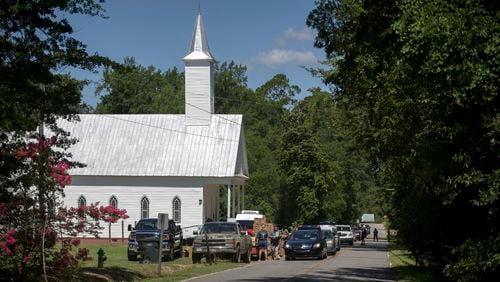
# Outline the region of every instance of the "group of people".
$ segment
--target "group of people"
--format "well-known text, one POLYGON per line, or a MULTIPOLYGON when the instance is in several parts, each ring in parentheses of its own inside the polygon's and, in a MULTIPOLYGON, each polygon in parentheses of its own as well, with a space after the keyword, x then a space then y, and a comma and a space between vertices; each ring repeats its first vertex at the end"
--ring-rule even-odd
MULTIPOLYGON (((366 226, 362 226, 359 231, 360 233, 361 246, 366 244, 365 240, 368 235, 368 229, 366 226)), ((378 232, 377 228, 374 228, 373 233, 373 241, 377 241, 378 243, 378 232)))
POLYGON ((280 247, 283 247, 284 238, 288 237, 288 229, 280 230, 276 225, 270 235, 265 228, 265 225, 263 224, 260 231, 256 235, 258 250, 258 254, 259 260, 266 260, 268 256, 268 250, 269 248, 268 243, 268 239, 270 240, 271 246, 270 245, 271 256, 273 259, 281 257, 279 253, 280 247))

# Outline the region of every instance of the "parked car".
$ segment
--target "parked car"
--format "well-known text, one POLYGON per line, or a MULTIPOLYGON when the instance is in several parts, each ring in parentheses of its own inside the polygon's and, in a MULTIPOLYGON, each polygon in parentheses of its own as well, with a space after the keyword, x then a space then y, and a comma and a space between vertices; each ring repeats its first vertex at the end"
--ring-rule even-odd
POLYGON ((285 260, 294 260, 298 257, 314 257, 319 259, 323 259, 327 257, 327 245, 326 241, 323 237, 319 229, 298 229, 291 234, 286 242, 285 247, 285 260))
MULTIPOLYGON (((139 255, 144 255, 145 250, 141 250, 140 245, 138 241, 158 241, 160 231, 158 227, 157 218, 146 218, 138 221, 134 228, 133 226, 128 224, 128 231, 131 231, 128 240, 128 248, 127 253, 129 261, 136 261, 139 255)), ((176 253, 179 258, 182 256, 182 245, 183 235, 181 227, 175 224, 174 220, 168 220, 167 227, 163 232, 162 257, 172 261, 176 253)), ((141 257, 141 260, 146 258, 141 257)))
POLYGON ((246 262, 250 264, 251 256, 251 238, 247 235, 245 230, 236 222, 209 222, 204 224, 199 233, 197 231, 193 242, 192 255, 192 263, 199 263, 203 257, 207 257, 209 253, 219 257, 228 258, 235 262, 239 263, 241 258, 246 262))
POLYGON ((322 230, 325 229, 329 229, 331 230, 336 241, 336 251, 339 251, 341 247, 340 238, 340 237, 337 230, 336 223, 333 221, 324 221, 320 222, 320 227, 322 230))
POLYGON ((337 230, 340 235, 340 242, 343 243, 347 243, 351 245, 353 245, 354 241, 354 236, 352 231, 351 226, 347 225, 337 225, 337 230))
POLYGON ((335 255, 337 251, 336 245, 337 241, 332 232, 332 231, 324 229, 320 231, 322 232, 321 233, 324 238, 326 242, 327 248, 327 253, 329 254, 333 254, 335 255))

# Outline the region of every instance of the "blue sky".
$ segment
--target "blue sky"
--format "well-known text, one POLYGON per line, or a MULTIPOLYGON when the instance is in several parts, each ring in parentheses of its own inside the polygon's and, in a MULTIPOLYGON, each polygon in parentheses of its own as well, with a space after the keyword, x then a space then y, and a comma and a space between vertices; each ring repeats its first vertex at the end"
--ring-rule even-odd
MULTIPOLYGON (((272 78, 275 74, 282 73, 286 74, 292 83, 302 88, 302 95, 307 95, 307 89, 313 87, 324 87, 319 79, 313 77, 300 66, 312 67, 317 66, 319 61, 325 58, 323 50, 313 47, 315 31, 307 28, 305 22, 308 14, 314 7, 314 1, 310 0, 173 0, 108 0, 104 5, 108 19, 84 16, 72 16, 70 21, 75 31, 74 36, 86 43, 89 53, 98 53, 120 62, 127 56, 135 57, 137 63, 146 66, 152 65, 163 71, 173 67, 184 69, 182 58, 188 53, 199 3, 211 52, 218 62, 231 61, 248 66, 248 85, 254 89, 272 78)), ((84 101, 93 106, 101 99, 94 95, 94 89, 92 85, 84 89, 84 101)), ((73 70, 72 74, 78 78, 83 78, 98 82, 102 75, 73 70)))

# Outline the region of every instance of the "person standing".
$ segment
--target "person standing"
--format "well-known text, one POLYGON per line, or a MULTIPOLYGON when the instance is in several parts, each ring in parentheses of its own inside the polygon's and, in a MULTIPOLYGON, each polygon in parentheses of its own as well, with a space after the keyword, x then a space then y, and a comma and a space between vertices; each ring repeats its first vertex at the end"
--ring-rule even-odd
POLYGON ((365 227, 362 227, 361 238, 361 245, 365 245, 365 239, 367 235, 367 231, 365 227))
POLYGON ((373 240, 378 242, 378 232, 377 228, 374 228, 373 233, 374 236, 373 240))
POLYGON ((280 238, 281 236, 280 231, 277 226, 275 226, 271 238, 272 257, 273 259, 278 258, 279 260, 279 255, 278 250, 279 252, 279 246, 280 238))
POLYGON ((265 225, 263 223, 261 226, 261 230, 257 233, 258 251, 258 256, 260 261, 262 257, 262 254, 264 254, 264 260, 268 259, 267 258, 268 238, 269 234, 268 233, 265 229, 265 225))

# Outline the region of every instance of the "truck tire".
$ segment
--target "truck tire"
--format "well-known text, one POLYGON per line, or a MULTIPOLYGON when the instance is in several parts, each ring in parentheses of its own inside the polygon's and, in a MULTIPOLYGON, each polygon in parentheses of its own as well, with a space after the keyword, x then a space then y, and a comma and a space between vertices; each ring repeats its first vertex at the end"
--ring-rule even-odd
POLYGON ((182 243, 179 247, 177 256, 178 258, 182 258, 183 256, 183 248, 182 243))
POLYGON ((241 258, 239 245, 236 249, 236 251, 233 257, 233 262, 238 263, 240 263, 240 258, 241 258))
POLYGON ((137 254, 131 253, 128 249, 127 251, 128 261, 137 261, 137 254))
POLYGON ((173 247, 171 247, 169 252, 167 253, 166 260, 169 261, 173 261, 174 259, 174 251, 173 247))
POLYGON ((201 254, 192 254, 192 260, 193 264, 201 263, 201 254))
POLYGON ((250 263, 251 261, 251 249, 250 246, 247 250, 246 254, 244 256, 243 261, 246 263, 250 263))

